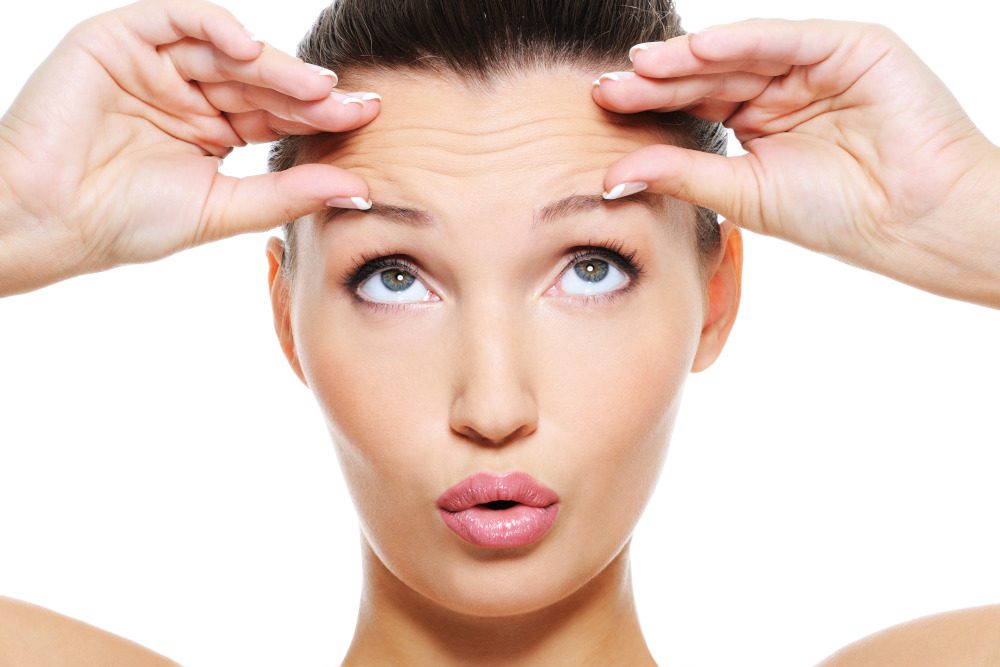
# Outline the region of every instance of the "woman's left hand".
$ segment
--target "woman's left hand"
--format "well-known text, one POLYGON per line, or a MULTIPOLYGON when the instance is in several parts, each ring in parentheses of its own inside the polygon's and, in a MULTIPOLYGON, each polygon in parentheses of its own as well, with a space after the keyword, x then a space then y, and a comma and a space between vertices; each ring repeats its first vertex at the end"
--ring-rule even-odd
POLYGON ((820 19, 801 20, 752 19, 632 49, 634 72, 602 77, 592 93, 597 104, 617 113, 682 111, 729 126, 748 154, 730 158, 668 145, 647 146, 614 162, 605 176, 606 191, 623 182, 646 182, 652 190, 714 210, 741 227, 783 239, 941 295, 1000 308, 1000 150, 980 132, 942 82, 895 33, 882 25, 820 19))

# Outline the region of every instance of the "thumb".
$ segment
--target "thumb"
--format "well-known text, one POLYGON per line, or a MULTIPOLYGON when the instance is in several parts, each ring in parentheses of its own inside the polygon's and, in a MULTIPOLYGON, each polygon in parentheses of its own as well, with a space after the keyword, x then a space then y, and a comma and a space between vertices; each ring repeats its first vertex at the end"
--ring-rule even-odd
POLYGON ((372 204, 368 199, 368 186, 362 177, 346 170, 325 164, 303 164, 278 172, 239 178, 218 174, 211 188, 203 211, 198 244, 249 232, 265 231, 330 206, 367 209, 372 204))
MULTIPOLYGON (((605 196, 616 194, 613 188, 624 183, 646 183, 649 191, 667 195, 712 210, 739 226, 758 231, 760 223, 745 212, 759 210, 754 175, 746 155, 731 157, 664 144, 656 144, 641 148, 619 159, 608 170, 604 178, 605 196)), ((619 188, 620 196, 635 188, 619 188)))

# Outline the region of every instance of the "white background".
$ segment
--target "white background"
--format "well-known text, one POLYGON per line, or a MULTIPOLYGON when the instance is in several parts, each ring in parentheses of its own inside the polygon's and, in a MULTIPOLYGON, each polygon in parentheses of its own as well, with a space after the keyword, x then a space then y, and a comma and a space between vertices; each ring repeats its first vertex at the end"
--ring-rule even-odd
MULTIPOLYGON (((191 250, 161 261, 77 278, 31 293, 0 300, 0 593, 34 602, 136 640, 187 665, 338 665, 352 635, 359 594, 358 525, 314 398, 287 367, 273 333, 266 283, 265 234, 251 234, 191 250)), ((877 629, 932 612, 999 601, 1000 424, 997 420, 1000 312, 931 295, 774 239, 746 234, 742 307, 729 344, 715 366, 690 378, 663 477, 633 540, 636 592, 647 640, 662 665, 811 665, 840 646, 877 629)), ((925 12, 912 3, 841 0, 678 1, 686 30, 758 16, 793 18, 823 17, 880 22, 899 33, 946 83, 989 139, 1000 144, 996 68, 997 8, 972 0, 954 0, 925 12)), ((6 108, 30 73, 75 22, 115 5, 97 0, 17 4, 0 22, 0 108, 6 108)), ((232 1, 228 5, 258 36, 291 53, 324 3, 287 0, 279 5, 232 1)), ((227 174, 263 172, 266 146, 238 150, 225 163, 227 174)))

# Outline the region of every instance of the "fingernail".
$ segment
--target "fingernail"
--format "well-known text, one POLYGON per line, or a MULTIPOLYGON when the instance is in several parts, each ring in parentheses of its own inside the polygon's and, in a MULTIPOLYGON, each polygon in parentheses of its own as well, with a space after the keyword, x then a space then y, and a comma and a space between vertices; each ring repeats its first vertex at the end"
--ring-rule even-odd
POLYGON ((331 77, 334 86, 336 86, 339 81, 338 75, 333 71, 323 67, 310 63, 306 63, 306 67, 318 74, 331 77))
POLYGON ((263 40, 256 36, 256 34, 252 32, 248 29, 244 28, 247 35, 251 40, 259 43, 263 45, 265 44, 264 40, 263 40))
POLYGON ((325 202, 328 207, 349 208, 363 210, 367 210, 371 208, 372 204, 371 200, 366 200, 361 197, 354 196, 352 197, 337 197, 329 199, 325 202))
POLYGON ((351 92, 346 94, 348 95, 364 101, 377 100, 381 101, 382 97, 378 94, 373 92, 351 92))
POLYGON ((617 199, 623 197, 645 190, 649 185, 644 182, 623 182, 613 187, 610 191, 602 193, 602 197, 607 200, 617 199))
POLYGON ((342 105, 353 104, 351 103, 364 107, 364 101, 357 97, 334 90, 330 92, 330 97, 339 101, 342 105))
POLYGON ((602 74, 601 76, 594 80, 592 85, 599 86, 605 78, 616 81, 633 78, 637 75, 633 72, 629 71, 620 71, 618 72, 610 72, 602 74))
POLYGON ((629 51, 628 56, 630 62, 634 62, 634 58, 637 51, 645 51, 649 49, 652 43, 642 43, 634 45, 629 51))

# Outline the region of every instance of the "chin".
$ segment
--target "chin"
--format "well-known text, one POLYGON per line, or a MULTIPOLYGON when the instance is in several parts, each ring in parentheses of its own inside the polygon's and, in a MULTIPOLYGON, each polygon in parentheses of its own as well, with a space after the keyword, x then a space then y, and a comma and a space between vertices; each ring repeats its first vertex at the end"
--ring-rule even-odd
POLYGON ((498 618, 529 614, 556 604, 570 596, 586 583, 596 572, 583 574, 571 572, 559 567, 540 566, 524 560, 520 566, 510 567, 513 563, 508 561, 503 568, 483 567, 481 563, 465 572, 452 572, 445 579, 436 581, 426 595, 436 603, 452 612, 482 618, 498 618))
POLYGON ((426 550, 421 558, 402 558, 398 564, 381 560, 400 582, 433 603, 453 613, 482 618, 510 617, 527 614, 555 605, 579 592, 619 555, 627 539, 617 546, 601 544, 600 540, 583 540, 578 533, 573 540, 564 539, 572 533, 558 534, 554 531, 542 542, 527 548, 483 550, 461 544, 451 544, 433 557, 426 550))

